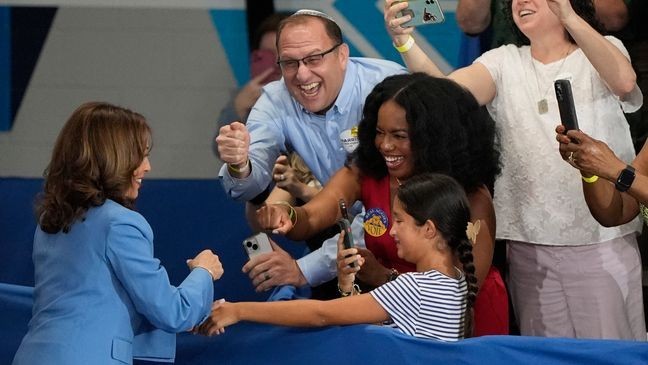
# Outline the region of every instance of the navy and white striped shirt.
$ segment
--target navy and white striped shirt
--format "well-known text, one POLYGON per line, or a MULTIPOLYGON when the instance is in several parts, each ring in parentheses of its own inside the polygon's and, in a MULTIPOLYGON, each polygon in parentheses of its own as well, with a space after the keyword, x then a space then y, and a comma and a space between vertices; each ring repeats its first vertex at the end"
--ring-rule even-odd
POLYGON ((445 341, 456 341, 463 338, 465 314, 467 303, 467 285, 464 275, 457 269, 461 273, 458 279, 451 278, 435 270, 424 272, 412 272, 399 275, 396 280, 387 283, 373 290, 371 294, 388 313, 393 322, 392 326, 407 334, 417 337, 426 338, 433 338, 445 341))

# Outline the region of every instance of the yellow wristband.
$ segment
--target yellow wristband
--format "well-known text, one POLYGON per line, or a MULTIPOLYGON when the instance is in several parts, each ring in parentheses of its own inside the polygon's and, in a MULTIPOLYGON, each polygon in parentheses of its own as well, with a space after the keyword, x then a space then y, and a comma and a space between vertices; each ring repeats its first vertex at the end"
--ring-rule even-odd
POLYGON ((600 178, 596 175, 592 175, 591 177, 586 177, 582 176, 582 180, 587 183, 594 183, 600 178))
POLYGON ((407 52, 411 49, 415 42, 413 37, 411 35, 407 38, 409 39, 403 44, 404 45, 398 46, 395 44, 393 44, 393 45, 399 53, 403 53, 407 52))

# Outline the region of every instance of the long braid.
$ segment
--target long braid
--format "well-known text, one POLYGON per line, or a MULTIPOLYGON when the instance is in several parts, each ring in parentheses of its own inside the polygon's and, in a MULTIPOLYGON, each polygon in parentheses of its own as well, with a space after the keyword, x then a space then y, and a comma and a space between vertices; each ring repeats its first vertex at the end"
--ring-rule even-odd
POLYGON ((473 260, 472 245, 468 239, 464 237, 465 238, 455 239, 455 253, 463 267, 464 275, 467 286, 467 295, 466 293, 467 305, 464 326, 464 338, 472 337, 474 320, 474 304, 476 300, 478 290, 477 279, 475 273, 475 268, 473 260))
POLYGON ((475 268, 473 260, 472 245, 467 238, 460 239, 456 248, 456 254, 462 264, 468 291, 467 296, 468 308, 473 308, 477 295, 478 290, 477 279, 475 272, 475 268))

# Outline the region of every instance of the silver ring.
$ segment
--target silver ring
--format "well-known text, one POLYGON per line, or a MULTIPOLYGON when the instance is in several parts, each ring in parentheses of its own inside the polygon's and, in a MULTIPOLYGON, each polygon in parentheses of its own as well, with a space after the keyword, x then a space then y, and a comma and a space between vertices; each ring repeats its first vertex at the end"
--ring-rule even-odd
POLYGON ((574 163, 574 152, 570 152, 569 156, 568 157, 569 162, 574 163))
POLYGON ((271 277, 268 273, 269 272, 265 272, 264 275, 264 281, 266 281, 272 278, 271 277))
POLYGON ((285 179, 285 178, 284 174, 281 174, 280 177, 280 181, 284 181, 285 179))

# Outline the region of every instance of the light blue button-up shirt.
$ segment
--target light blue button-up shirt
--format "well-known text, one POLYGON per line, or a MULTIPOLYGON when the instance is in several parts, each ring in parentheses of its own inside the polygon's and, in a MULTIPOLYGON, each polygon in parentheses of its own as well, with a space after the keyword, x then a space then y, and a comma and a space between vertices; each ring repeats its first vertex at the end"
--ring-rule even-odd
MULTIPOLYGON (((219 174, 227 194, 237 200, 250 200, 265 190, 272 180, 271 174, 276 159, 282 152, 295 151, 301 156, 314 175, 322 184, 326 183, 337 170, 343 167, 347 154, 341 139, 341 134, 357 126, 362 117, 362 112, 367 95, 373 90, 374 86, 390 75, 406 73, 406 69, 400 65, 390 61, 366 58, 349 58, 342 88, 333 106, 323 115, 314 114, 304 109, 290 94, 282 79, 265 85, 262 94, 250 112, 246 125, 250 135, 249 157, 251 164, 251 174, 243 179, 232 178, 224 164, 219 174)), ((321 248, 298 260, 297 263, 309 284, 315 286, 332 279, 336 274, 337 236, 324 242, 321 248)), ((364 247, 362 219, 356 218, 352 227, 358 246, 364 247)))

